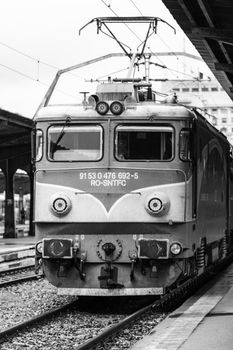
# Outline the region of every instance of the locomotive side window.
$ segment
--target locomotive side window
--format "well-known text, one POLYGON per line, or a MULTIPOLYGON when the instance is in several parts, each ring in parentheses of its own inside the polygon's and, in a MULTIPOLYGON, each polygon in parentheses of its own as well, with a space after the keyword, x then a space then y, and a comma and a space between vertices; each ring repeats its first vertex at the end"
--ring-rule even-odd
POLYGON ((147 126, 119 126, 116 128, 115 151, 115 156, 117 160, 122 161, 134 161, 132 160, 141 161, 167 161, 172 159, 173 153, 173 146, 174 132, 173 128, 169 127, 147 126))
POLYGON ((103 131, 101 126, 97 125, 87 125, 73 126, 67 125, 69 126, 53 126, 49 128, 48 133, 48 155, 50 160, 55 161, 99 161, 102 157, 102 149, 103 131))
POLYGON ((191 156, 190 137, 190 130, 184 129, 180 131, 180 138, 179 142, 180 146, 180 159, 184 161, 188 161, 191 160, 191 156))
POLYGON ((42 157, 43 153, 43 134, 42 130, 38 129, 37 131, 36 129, 36 138, 35 155, 35 159, 36 161, 40 161, 42 157))

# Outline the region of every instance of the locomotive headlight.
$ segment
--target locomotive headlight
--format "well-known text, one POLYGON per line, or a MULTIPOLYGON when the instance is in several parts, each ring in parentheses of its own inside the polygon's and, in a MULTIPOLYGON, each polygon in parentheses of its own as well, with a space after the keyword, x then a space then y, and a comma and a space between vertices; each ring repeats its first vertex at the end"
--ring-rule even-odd
POLYGON ((53 196, 52 200, 51 209, 53 213, 60 216, 60 215, 64 215, 68 213, 70 211, 71 207, 71 202, 69 198, 64 194, 57 194, 53 196))
POLYGON ((153 197, 155 198, 150 199, 148 203, 148 206, 149 210, 153 212, 153 213, 157 213, 161 211, 162 207, 162 202, 159 198, 153 197))
POLYGON ((105 115, 109 110, 109 106, 108 103, 107 103, 104 101, 100 101, 96 104, 96 108, 97 112, 101 115, 105 115))
POLYGON ((40 254, 42 254, 43 248, 43 242, 41 241, 37 243, 35 248, 37 253, 40 254))
POLYGON ((111 103, 110 107, 110 111, 115 115, 119 115, 123 112, 124 108, 123 104, 119 101, 115 101, 111 103))
POLYGON ((59 213, 64 213, 64 210, 65 212, 67 207, 67 203, 66 199, 62 198, 56 198, 58 199, 54 200, 53 205, 54 210, 58 213, 61 214, 59 213))
POLYGON ((175 254, 175 256, 180 254, 181 253, 183 249, 182 250, 182 246, 179 242, 175 242, 171 244, 170 247, 170 251, 174 256, 175 254))
POLYGON ((159 192, 160 193, 155 193, 146 198, 145 207, 149 214, 157 216, 161 216, 167 213, 170 207, 170 201, 168 197, 165 193, 159 192))

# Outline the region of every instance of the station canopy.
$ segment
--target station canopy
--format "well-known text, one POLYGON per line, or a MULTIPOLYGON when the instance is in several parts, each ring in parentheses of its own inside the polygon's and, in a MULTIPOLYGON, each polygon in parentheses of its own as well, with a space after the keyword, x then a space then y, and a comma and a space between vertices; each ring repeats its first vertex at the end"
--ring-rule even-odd
POLYGON ((12 159, 24 156, 29 160, 31 156, 31 133, 33 125, 33 121, 30 119, 8 111, 0 109, 0 161, 8 159, 12 159))
POLYGON ((217 79, 229 96, 233 101, 233 25, 233 0, 162 0, 182 29, 194 45, 217 79))

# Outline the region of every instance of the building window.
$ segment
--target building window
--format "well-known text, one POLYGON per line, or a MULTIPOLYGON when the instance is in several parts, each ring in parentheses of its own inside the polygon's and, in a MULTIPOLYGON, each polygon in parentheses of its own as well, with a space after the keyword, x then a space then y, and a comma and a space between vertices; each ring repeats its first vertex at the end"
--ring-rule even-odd
POLYGON ((173 88, 173 91, 180 91, 180 89, 178 88, 173 88))
POLYGON ((197 88, 192 88, 192 92, 198 92, 200 90, 197 88))
POLYGON ((227 118, 223 117, 225 118, 222 118, 222 123, 227 123, 227 118))
POLYGON ((210 90, 206 87, 204 87, 200 90, 204 91, 208 91, 210 90))
POLYGON ((218 88, 217 87, 213 87, 212 86, 211 91, 218 91, 218 88))
POLYGON ((220 111, 221 114, 227 114, 227 109, 225 108, 221 108, 220 111))
POLYGON ((224 127, 219 130, 223 133, 226 133, 227 131, 228 130, 224 127))
POLYGON ((182 88, 183 93, 184 92, 188 92, 189 90, 189 88, 182 88))
POLYGON ((217 108, 212 108, 211 111, 213 113, 217 113, 218 109, 217 111, 217 108))

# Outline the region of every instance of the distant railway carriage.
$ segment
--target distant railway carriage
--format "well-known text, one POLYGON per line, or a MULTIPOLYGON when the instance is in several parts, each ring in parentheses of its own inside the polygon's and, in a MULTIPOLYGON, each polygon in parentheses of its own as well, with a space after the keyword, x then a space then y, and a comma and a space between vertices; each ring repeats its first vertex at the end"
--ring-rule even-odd
MULTIPOLYGON (((29 221, 30 201, 30 194, 23 195, 22 199, 18 194, 14 194, 14 206, 15 222, 16 224, 20 224, 25 223, 25 220, 29 221), (23 207, 23 211, 22 213, 22 209, 23 207)), ((0 194, 0 221, 4 220, 5 216, 5 192, 4 192, 0 194)))
POLYGON ((91 96, 84 105, 43 106, 36 116, 35 175, 35 199, 36 261, 37 267, 42 264, 45 275, 51 283, 58 287, 60 293, 66 294, 112 296, 131 295, 160 295, 175 285, 202 272, 207 267, 223 259, 232 249, 232 161, 230 145, 225 137, 205 120, 197 110, 181 106, 176 103, 157 103, 150 83, 131 78, 99 84, 96 94, 91 96))

